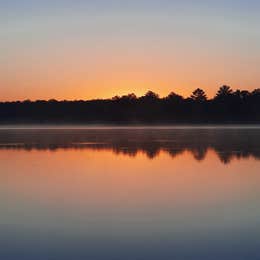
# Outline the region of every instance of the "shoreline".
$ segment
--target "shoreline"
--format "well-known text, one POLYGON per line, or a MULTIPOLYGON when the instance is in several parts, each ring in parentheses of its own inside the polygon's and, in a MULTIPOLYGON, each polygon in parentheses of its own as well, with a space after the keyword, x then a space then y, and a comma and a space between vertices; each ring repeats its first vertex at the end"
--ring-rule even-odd
POLYGON ((45 130, 43 129, 50 130, 57 130, 61 129, 66 130, 92 130, 99 129, 124 130, 131 129, 135 130, 149 129, 158 130, 177 129, 181 130, 190 129, 260 129, 260 124, 251 124, 243 123, 241 124, 170 124, 166 125, 166 124, 136 124, 126 124, 122 125, 114 124, 0 124, 0 130, 45 130))

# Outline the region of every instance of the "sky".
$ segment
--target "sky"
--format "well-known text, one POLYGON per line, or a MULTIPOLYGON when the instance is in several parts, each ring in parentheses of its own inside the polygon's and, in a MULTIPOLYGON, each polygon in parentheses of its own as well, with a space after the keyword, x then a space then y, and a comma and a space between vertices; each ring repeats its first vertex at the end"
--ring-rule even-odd
POLYGON ((0 101, 35 99, 79 99, 108 98, 133 92, 140 96, 150 89, 163 96, 173 91, 188 97, 194 89, 199 87, 205 90, 209 97, 213 96, 219 87, 224 84, 230 85, 233 89, 246 89, 251 90, 260 87, 260 29, 260 2, 255 0, 221 0, 217 1, 205 0, 130 0, 91 0, 0 0, 0 101))

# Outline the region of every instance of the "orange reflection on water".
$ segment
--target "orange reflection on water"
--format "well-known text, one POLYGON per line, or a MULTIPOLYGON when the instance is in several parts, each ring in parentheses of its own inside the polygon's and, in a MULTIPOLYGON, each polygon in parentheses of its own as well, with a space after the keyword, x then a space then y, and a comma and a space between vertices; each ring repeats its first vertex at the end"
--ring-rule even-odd
POLYGON ((137 210, 149 212, 159 211, 164 208, 172 210, 188 208, 191 212, 194 208, 230 203, 238 203, 241 198, 246 200, 260 193, 258 187, 260 183, 259 167, 260 163, 251 158, 244 160, 234 160, 228 165, 221 164, 215 152, 210 149, 204 161, 200 162, 195 160, 190 152, 184 152, 173 160, 166 152, 161 152, 154 160, 150 160, 146 155, 140 152, 136 157, 130 157, 119 154, 115 155, 112 151, 102 150, 59 150, 55 152, 47 151, 34 151, 0 150, 1 168, 1 189, 12 198, 32 201, 49 205, 81 210, 91 210, 103 212, 126 212, 137 210))

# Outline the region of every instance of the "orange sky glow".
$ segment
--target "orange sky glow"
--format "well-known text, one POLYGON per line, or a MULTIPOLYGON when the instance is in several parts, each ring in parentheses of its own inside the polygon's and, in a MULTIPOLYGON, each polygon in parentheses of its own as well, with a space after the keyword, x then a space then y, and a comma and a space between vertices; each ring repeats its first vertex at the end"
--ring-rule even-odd
POLYGON ((203 88, 209 97, 213 97, 219 87, 224 84, 229 85, 234 89, 246 89, 251 90, 260 87, 260 54, 259 49, 260 37, 258 25, 260 21, 256 8, 245 6, 230 7, 221 2, 207 5, 202 1, 189 4, 179 1, 165 1, 153 2, 132 0, 130 5, 120 5, 116 2, 110 7, 105 0, 97 3, 90 1, 77 1, 61 5, 58 1, 46 1, 39 3, 28 1, 28 7, 21 5, 0 4, 1 57, 0 70, 0 101, 50 99, 66 100, 105 98, 133 93, 139 96, 143 95, 149 90, 156 92, 162 97, 173 91, 187 97, 197 88, 203 88))

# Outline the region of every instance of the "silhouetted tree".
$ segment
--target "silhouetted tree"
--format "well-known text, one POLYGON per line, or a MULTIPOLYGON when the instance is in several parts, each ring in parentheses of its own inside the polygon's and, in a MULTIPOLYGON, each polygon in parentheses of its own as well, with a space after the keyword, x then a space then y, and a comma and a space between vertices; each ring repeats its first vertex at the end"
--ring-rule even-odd
POLYGON ((115 97, 115 101, 117 99, 123 101, 131 101, 129 102, 137 100, 137 98, 135 94, 134 93, 130 93, 132 94, 125 95, 121 97, 115 97))
POLYGON ((250 96, 250 92, 245 90, 240 91, 242 90, 236 90, 233 94, 234 96, 241 100, 244 100, 250 96))
POLYGON ((227 85, 223 85, 223 86, 219 88, 215 97, 216 99, 220 99, 228 97, 232 95, 233 94, 233 90, 228 86, 227 85))
POLYGON ((27 99, 23 101, 23 103, 28 104, 32 103, 33 102, 29 99, 27 99))
POLYGON ((117 95, 113 97, 112 98, 113 101, 117 101, 120 100, 120 97, 117 95))
POLYGON ((157 93, 150 91, 149 91, 145 94, 144 98, 147 100, 155 100, 159 99, 159 95, 157 93))
POLYGON ((177 94, 173 92, 172 92, 165 98, 168 100, 172 102, 179 102, 184 100, 184 98, 180 95, 177 94))
POLYGON ((205 102, 207 99, 207 97, 205 93, 202 89, 199 88, 194 91, 193 92, 191 96, 191 99, 198 102, 205 102))
POLYGON ((137 98, 137 96, 133 93, 131 93, 127 95, 127 98, 130 100, 136 100, 137 98))
POLYGON ((166 124, 179 123, 260 123, 260 89, 256 89, 250 93, 248 90, 238 90, 233 92, 231 88, 227 86, 222 86, 218 91, 214 99, 207 100, 206 93, 201 89, 197 89, 192 93, 191 97, 185 99, 172 91, 167 97, 161 98, 156 93, 149 91, 143 96, 139 98, 133 93, 119 97, 119 95, 110 99, 82 100, 74 101, 38 100, 34 102, 29 100, 25 101, 7 102, 0 102, 0 124, 19 123, 102 123, 157 123, 166 123, 166 124))
POLYGON ((59 102, 55 99, 51 99, 46 102, 50 103, 55 103, 59 102))
POLYGON ((259 96, 260 98, 260 88, 253 90, 251 94, 251 95, 255 96, 259 96))

